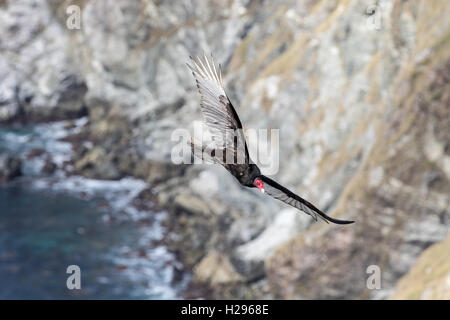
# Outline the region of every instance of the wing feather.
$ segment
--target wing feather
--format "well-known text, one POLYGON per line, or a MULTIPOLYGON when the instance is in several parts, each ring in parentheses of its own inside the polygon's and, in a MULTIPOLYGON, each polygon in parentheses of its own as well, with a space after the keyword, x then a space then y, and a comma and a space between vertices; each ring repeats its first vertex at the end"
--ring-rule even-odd
POLYGON ((294 207, 308 214, 313 217, 317 221, 318 217, 327 222, 329 221, 338 224, 349 224, 354 222, 352 221, 340 220, 332 218, 327 215, 320 210, 312 204, 306 200, 295 194, 286 188, 282 186, 273 180, 265 176, 260 176, 261 179, 264 183, 264 189, 266 193, 274 198, 294 207))
POLYGON ((221 68, 219 64, 219 73, 218 73, 211 55, 211 62, 204 53, 203 55, 204 61, 197 56, 197 61, 191 57, 192 65, 187 64, 191 70, 196 80, 197 86, 201 96, 201 110, 206 124, 218 149, 228 150, 227 152, 232 151, 233 160, 244 161, 241 163, 249 163, 249 157, 248 150, 242 129, 242 125, 236 112, 224 90, 222 82, 221 68))

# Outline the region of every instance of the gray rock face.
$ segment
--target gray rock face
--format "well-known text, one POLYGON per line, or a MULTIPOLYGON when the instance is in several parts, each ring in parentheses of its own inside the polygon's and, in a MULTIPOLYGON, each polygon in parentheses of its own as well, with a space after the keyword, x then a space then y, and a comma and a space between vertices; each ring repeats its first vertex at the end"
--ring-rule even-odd
POLYGON ((23 121, 41 121, 74 118, 79 117, 85 113, 83 97, 87 90, 86 86, 79 70, 71 58, 71 48, 69 35, 60 24, 56 23, 51 10, 46 1, 21 0, 19 1, 7 1, 0 11, 0 76, 2 80, 0 84, 0 122, 23 121))
MULTIPOLYGON (((348 298, 386 298, 398 279, 409 270, 419 253, 430 245, 443 239, 449 226, 448 210, 450 182, 449 89, 450 63, 448 1, 378 1, 376 7, 373 1, 293 1, 267 2, 247 1, 217 2, 193 1, 125 1, 91 0, 81 1, 82 22, 80 31, 65 28, 67 1, 7 1, 0 9, 0 122, 22 119, 41 120, 89 114, 88 129, 80 139, 88 139, 93 146, 79 148, 74 163, 75 172, 93 177, 115 179, 128 174, 143 178, 152 184, 158 200, 170 213, 166 225, 172 233, 167 240, 169 248, 179 255, 187 268, 197 270, 195 279, 213 286, 213 297, 348 298), (215 61, 222 64, 226 89, 246 128, 279 129, 279 170, 275 173, 276 179, 334 216, 355 219, 357 224, 345 228, 328 225, 312 225, 308 219, 285 225, 277 217, 286 207, 272 199, 242 188, 221 167, 174 165, 171 160, 173 130, 182 128, 194 131, 194 121, 201 119, 198 96, 192 76, 185 65, 189 56, 203 51, 214 53, 215 61), (383 290, 375 292, 366 288, 366 267, 375 264, 383 270, 383 290), (213 269, 224 260, 225 267, 215 274, 213 269)), ((255 144, 249 147, 255 156, 255 144)))

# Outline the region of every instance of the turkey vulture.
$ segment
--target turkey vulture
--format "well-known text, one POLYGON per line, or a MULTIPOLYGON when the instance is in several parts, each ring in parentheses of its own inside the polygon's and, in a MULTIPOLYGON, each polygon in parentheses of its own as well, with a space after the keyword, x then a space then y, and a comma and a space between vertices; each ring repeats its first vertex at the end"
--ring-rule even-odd
POLYGON ((213 149, 198 145, 191 141, 192 151, 203 153, 207 152, 213 161, 222 165, 245 187, 258 188, 261 192, 269 195, 312 216, 315 220, 319 217, 328 223, 328 221, 338 224, 350 224, 354 221, 337 220, 328 216, 312 204, 266 176, 262 175, 257 165, 250 160, 241 122, 224 89, 220 64, 218 72, 215 66, 213 58, 208 59, 204 53, 204 62, 197 55, 197 62, 191 57, 192 65, 187 64, 194 76, 201 96, 201 109, 204 120, 212 136, 214 143, 213 149))

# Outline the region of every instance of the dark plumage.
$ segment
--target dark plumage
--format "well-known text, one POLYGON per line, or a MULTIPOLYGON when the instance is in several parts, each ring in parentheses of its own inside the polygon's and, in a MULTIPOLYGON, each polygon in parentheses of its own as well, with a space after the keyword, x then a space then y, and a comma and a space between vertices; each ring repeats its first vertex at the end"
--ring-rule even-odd
POLYGON ((215 146, 213 150, 190 142, 194 153, 203 155, 206 151, 213 161, 222 165, 244 186, 258 189, 262 192, 267 194, 312 216, 316 221, 318 216, 327 222, 339 224, 349 224, 354 222, 331 218, 317 208, 312 204, 266 176, 262 175, 257 165, 253 163, 249 156, 241 122, 235 110, 226 94, 223 86, 220 65, 217 73, 212 56, 210 61, 204 54, 204 61, 197 57, 197 62, 191 57, 193 65, 187 64, 194 76, 201 96, 201 110, 206 124, 211 132, 215 146))

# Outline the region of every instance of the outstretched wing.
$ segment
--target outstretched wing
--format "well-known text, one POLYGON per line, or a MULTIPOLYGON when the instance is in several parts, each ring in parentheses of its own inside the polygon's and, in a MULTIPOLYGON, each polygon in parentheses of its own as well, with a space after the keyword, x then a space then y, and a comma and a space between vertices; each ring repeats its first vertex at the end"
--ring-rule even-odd
POLYGON ((230 153, 236 163, 249 163, 249 155, 243 131, 242 125, 236 112, 224 90, 222 80, 221 69, 219 64, 219 72, 217 72, 212 56, 210 62, 204 53, 204 62, 198 56, 196 61, 191 57, 193 65, 186 64, 191 70, 196 80, 197 86, 201 96, 201 110, 206 124, 218 149, 224 150, 229 157, 230 153))
POLYGON ((296 208, 310 215, 317 221, 317 217, 321 218, 328 223, 328 221, 337 224, 349 224, 355 221, 338 220, 330 217, 317 208, 312 204, 271 179, 265 176, 258 177, 263 181, 264 185, 264 191, 270 196, 296 208))

